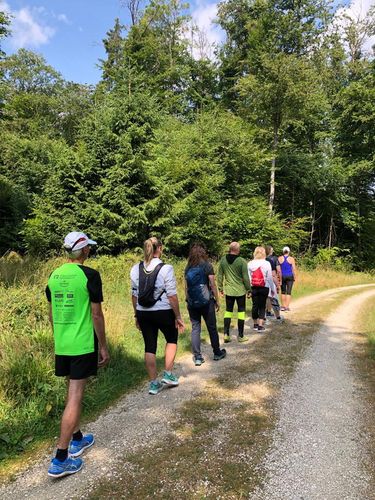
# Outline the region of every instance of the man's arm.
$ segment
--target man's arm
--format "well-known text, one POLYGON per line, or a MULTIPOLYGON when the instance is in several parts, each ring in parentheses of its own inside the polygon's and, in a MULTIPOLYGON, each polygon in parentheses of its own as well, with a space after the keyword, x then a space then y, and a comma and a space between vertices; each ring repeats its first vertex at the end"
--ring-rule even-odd
POLYGON ((48 310, 49 320, 53 331, 53 322, 52 311, 52 307, 51 303, 49 303, 49 308, 48 310))
POLYGON ((99 348, 100 360, 98 364, 101 367, 106 365, 109 361, 109 356, 106 339, 105 330, 105 324, 104 315, 102 311, 101 303, 91 303, 92 318, 96 335, 98 339, 99 344, 99 348))
POLYGON ((276 259, 276 274, 279 281, 281 282, 282 276, 281 266, 279 261, 280 260, 276 259))
POLYGON ((251 286, 248 268, 246 261, 243 258, 242 267, 242 276, 243 282, 247 292, 251 291, 251 286))
POLYGON ((209 280, 210 288, 211 289, 215 299, 216 305, 216 309, 218 312, 220 308, 218 291, 215 280, 215 275, 210 275, 208 276, 209 280))
POLYGON ((219 263, 217 277, 218 289, 220 293, 223 293, 223 272, 221 260, 220 261, 219 263))

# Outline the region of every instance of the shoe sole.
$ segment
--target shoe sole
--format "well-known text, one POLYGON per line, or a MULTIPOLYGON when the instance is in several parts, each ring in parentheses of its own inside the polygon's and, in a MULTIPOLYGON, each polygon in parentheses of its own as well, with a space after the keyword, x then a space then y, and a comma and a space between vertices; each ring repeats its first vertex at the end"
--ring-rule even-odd
POLYGON ((200 359, 198 362, 193 360, 195 366, 201 366, 205 361, 204 359, 200 359))
POLYGON ((89 448, 95 443, 95 439, 93 439, 93 441, 88 445, 83 448, 78 452, 74 453, 69 453, 70 456, 74 458, 76 458, 80 456, 83 452, 89 448))
POLYGON ((224 343, 229 343, 233 340, 230 339, 224 339, 224 343))
POLYGON ((161 389, 157 391, 149 391, 148 393, 151 395, 156 395, 160 392, 161 392, 162 389, 161 389))
POLYGON ((163 385, 164 384, 170 386, 178 386, 179 384, 178 380, 177 382, 167 381, 166 379, 162 379, 161 381, 163 385))
POLYGON ((76 470, 72 471, 65 471, 59 474, 53 474, 49 472, 48 471, 48 476, 54 478, 59 478, 63 477, 67 475, 71 475, 76 473, 80 471, 82 468, 84 464, 82 463, 80 467, 76 470))
POLYGON ((245 338, 238 339, 238 342, 241 343, 245 343, 249 341, 249 339, 245 337, 245 338))

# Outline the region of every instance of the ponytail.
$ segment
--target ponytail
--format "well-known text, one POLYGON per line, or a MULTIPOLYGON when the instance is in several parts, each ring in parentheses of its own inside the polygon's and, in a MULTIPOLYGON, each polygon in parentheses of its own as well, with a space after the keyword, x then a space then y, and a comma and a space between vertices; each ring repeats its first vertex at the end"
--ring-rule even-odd
POLYGON ((147 266, 150 263, 157 249, 162 246, 162 245, 161 241, 157 238, 155 237, 151 237, 144 242, 144 262, 147 266))

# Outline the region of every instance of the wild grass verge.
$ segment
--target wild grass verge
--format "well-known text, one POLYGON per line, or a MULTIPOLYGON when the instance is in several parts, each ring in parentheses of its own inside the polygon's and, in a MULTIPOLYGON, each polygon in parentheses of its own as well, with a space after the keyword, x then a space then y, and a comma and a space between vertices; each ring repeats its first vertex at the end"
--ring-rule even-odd
POLYGON ((375 299, 372 298, 365 302, 361 310, 360 319, 361 329, 365 335, 367 339, 369 353, 372 359, 375 360, 375 299))

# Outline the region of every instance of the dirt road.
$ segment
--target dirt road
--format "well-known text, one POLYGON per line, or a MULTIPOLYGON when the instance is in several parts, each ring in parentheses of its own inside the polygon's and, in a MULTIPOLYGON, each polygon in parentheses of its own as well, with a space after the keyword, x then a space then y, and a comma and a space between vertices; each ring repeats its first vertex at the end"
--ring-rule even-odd
POLYGON ((374 483, 367 467, 368 460, 365 418, 372 418, 372 411, 356 393, 356 375, 351 364, 352 331, 358 306, 365 296, 375 295, 375 289, 371 284, 330 290, 296 301, 288 321, 264 335, 250 333, 250 342, 245 344, 231 343, 228 347, 228 358, 216 363, 210 360, 210 348, 205 347, 207 362, 198 369, 194 367, 189 356, 180 359, 175 369, 181 378, 179 388, 165 390, 156 397, 150 397, 145 388, 126 396, 89 426, 88 430, 96 435, 96 445, 85 457, 85 471, 59 481, 50 480, 46 474, 50 455, 44 457, 10 484, 0 488, 0 498, 22 499, 118 498, 147 498, 153 496, 159 498, 316 498, 370 498, 367 488, 374 483), (169 486, 170 469, 163 480, 163 470, 147 485, 142 486, 154 472, 164 453, 166 464, 172 453, 168 445, 172 437, 176 452, 176 475, 169 486), (201 468, 189 475, 189 467, 195 467, 185 452, 196 451, 196 461, 206 461, 206 472, 201 468), (233 424, 242 429, 239 438, 228 432, 228 421, 231 426, 239 414, 241 419, 233 424), (231 483, 230 465, 238 460, 236 484, 231 483), (211 475, 208 457, 215 457, 215 470, 211 475), (194 443, 194 435, 200 438, 199 449, 187 446, 194 443), (335 310, 322 327, 324 312, 335 310), (204 418, 199 421, 196 411, 205 409, 204 418), (151 453, 154 461, 146 462, 151 453))

